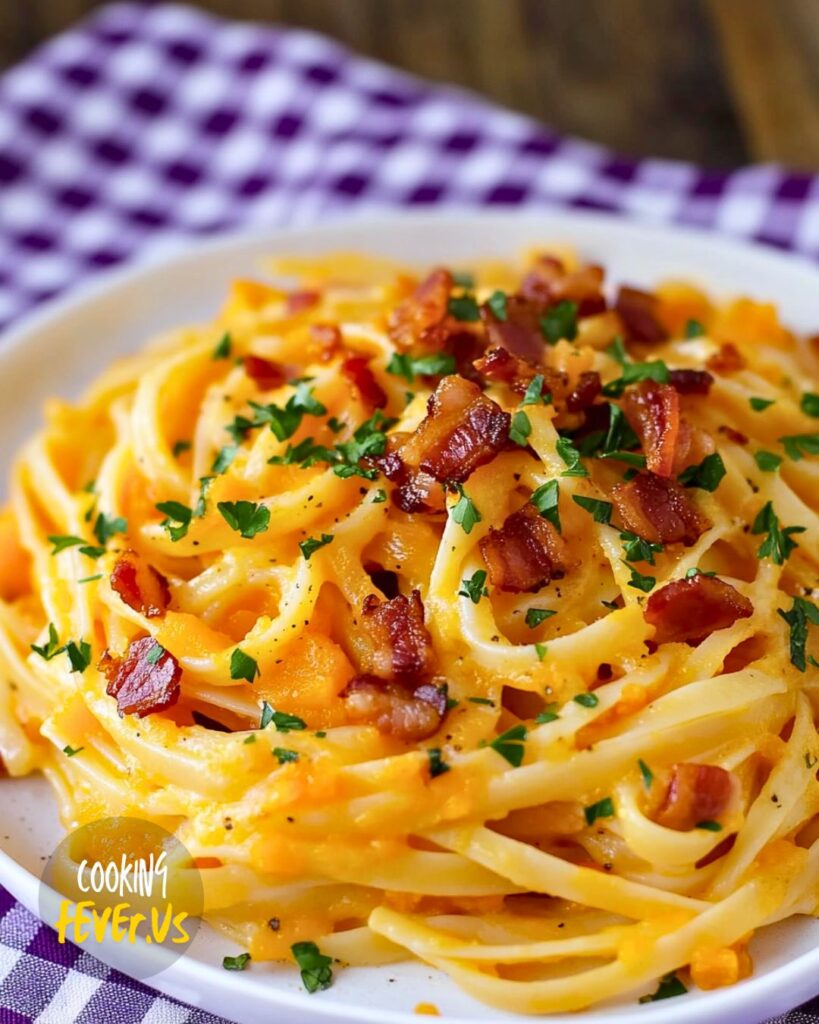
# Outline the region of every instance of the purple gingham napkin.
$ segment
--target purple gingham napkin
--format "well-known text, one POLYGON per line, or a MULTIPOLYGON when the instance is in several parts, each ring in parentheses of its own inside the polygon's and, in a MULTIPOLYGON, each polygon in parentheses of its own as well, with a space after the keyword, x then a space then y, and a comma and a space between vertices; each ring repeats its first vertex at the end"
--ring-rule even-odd
MULTIPOLYGON (((315 33, 222 22, 181 5, 116 4, 54 40, 0 80, 0 326, 98 270, 184 236, 239 227, 304 223, 348 211, 429 205, 488 206, 554 205, 615 211, 652 221, 698 225, 819 256, 819 179, 763 165, 723 174, 668 160, 626 161, 597 145, 556 135, 541 125, 455 89, 428 84, 355 55, 315 33)), ((167 999, 99 963, 76 947, 57 944, 55 936, 0 888, 0 1024, 218 1024, 215 1017, 167 999)), ((776 1023, 819 1024, 819 999, 776 1023)))

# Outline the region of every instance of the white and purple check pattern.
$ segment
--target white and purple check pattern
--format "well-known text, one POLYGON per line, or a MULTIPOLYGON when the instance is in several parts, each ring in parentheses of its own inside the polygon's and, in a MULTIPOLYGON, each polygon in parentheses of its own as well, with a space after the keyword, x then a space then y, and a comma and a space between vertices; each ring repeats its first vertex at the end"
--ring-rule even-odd
MULTIPOLYGON (((455 89, 428 84, 357 56, 313 33, 223 22, 181 5, 114 4, 53 41, 0 80, 0 326, 99 270, 188 236, 238 227, 305 223, 347 211, 420 206, 565 206, 615 211, 643 220, 696 225, 819 256, 819 179, 766 165, 721 174, 666 160, 630 161, 581 140, 557 136, 541 125, 455 89)), ((0 888, 0 1024, 218 1024, 215 1017, 160 996, 57 938, 0 888)), ((819 1000, 777 1023, 819 1024, 819 1000)))

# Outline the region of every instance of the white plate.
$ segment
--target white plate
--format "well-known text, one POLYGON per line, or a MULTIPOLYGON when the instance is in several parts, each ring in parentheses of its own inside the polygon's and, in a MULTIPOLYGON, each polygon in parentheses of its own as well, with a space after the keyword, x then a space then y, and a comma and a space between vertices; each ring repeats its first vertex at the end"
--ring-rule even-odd
MULTIPOLYGON (((519 214, 409 215, 199 242, 170 258, 111 274, 40 311, 5 336, 0 348, 0 479, 6 480, 12 453, 40 421, 42 400, 51 395, 76 396, 114 357, 138 347, 155 332, 213 316, 232 276, 258 274, 262 259, 274 252, 306 254, 354 248, 423 264, 518 256, 521 250, 543 242, 570 242, 589 260, 606 265, 610 280, 649 285, 666 276, 700 280, 714 293, 744 293, 778 302, 786 322, 801 331, 819 330, 819 268, 765 249, 736 244, 687 230, 646 227, 599 215, 529 211, 519 214)), ((204 927, 189 954, 150 982, 162 992, 245 1024, 318 1024, 329 1020, 378 1024, 418 1024, 412 1009, 421 1000, 435 1003, 450 1024, 527 1019, 489 1009, 463 994, 443 976, 418 963, 341 970, 331 991, 306 996, 293 968, 261 964, 239 974, 221 969, 222 955, 237 951, 204 927)), ((578 1020, 611 1024, 755 1024, 819 994, 819 922, 803 919, 776 927, 754 940, 755 977, 731 988, 639 1006, 633 998, 579 1015, 550 1017, 551 1024, 578 1024, 578 1020)), ((49 789, 42 778, 0 781, 0 881, 36 914, 39 870, 61 835, 49 789)))

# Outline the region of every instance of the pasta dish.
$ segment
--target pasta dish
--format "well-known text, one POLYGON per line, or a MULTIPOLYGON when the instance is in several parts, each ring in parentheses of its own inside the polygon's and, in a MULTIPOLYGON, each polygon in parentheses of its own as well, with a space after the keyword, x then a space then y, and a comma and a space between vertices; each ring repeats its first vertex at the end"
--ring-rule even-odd
POLYGON ((354 255, 276 260, 269 280, 235 280, 214 322, 175 330, 107 370, 79 403, 49 402, 44 429, 19 453, 0 527, 0 756, 5 775, 46 773, 68 829, 117 814, 151 820, 179 836, 202 874, 206 919, 246 951, 225 968, 278 960, 299 968, 307 991, 325 989, 345 966, 418 959, 445 972, 473 997, 511 1012, 545 1013, 579 1009, 616 997, 647 1001, 732 984, 752 973, 753 933, 774 922, 819 910, 819 339, 797 339, 764 301, 715 299, 689 283, 608 287, 602 268, 550 249, 510 263, 420 270, 354 255))

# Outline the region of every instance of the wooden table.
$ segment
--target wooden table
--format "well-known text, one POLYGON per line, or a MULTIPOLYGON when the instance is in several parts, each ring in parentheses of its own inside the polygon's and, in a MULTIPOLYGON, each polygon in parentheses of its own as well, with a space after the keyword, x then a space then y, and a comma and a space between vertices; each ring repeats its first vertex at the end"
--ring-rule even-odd
MULTIPOLYGON (((205 0, 197 5, 226 16, 305 26, 331 35, 362 52, 428 77, 464 85, 566 132, 603 142, 627 154, 668 156, 726 168, 756 160, 776 160, 804 170, 819 170, 819 0, 205 0)), ((0 0, 0 66, 13 63, 50 35, 61 30, 98 5, 94 0, 0 0)))

